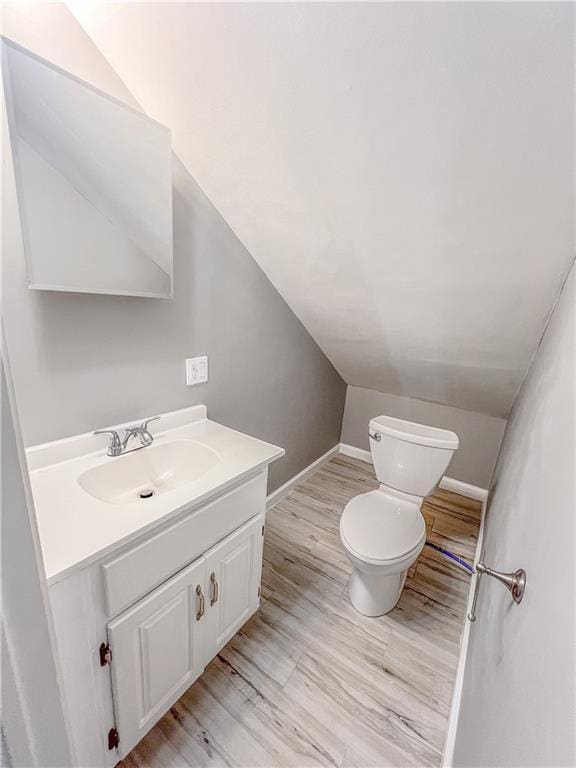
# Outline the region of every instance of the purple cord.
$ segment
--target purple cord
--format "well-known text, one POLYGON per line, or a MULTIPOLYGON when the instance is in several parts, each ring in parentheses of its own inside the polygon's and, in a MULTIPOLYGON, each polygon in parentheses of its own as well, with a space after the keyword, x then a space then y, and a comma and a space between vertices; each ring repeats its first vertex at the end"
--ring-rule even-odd
POLYGON ((471 574, 475 574, 475 568, 466 561, 461 558, 455 554, 429 541, 426 541, 425 544, 438 551, 442 554, 456 562, 464 568, 471 574))

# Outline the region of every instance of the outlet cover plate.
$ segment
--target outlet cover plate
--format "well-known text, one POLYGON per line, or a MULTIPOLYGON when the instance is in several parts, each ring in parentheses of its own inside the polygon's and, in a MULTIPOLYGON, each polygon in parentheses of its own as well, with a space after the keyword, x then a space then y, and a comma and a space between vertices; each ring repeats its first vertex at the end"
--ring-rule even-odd
POLYGON ((186 359, 186 384, 189 386, 193 386, 199 384, 208 382, 208 356, 201 356, 193 358, 186 359))

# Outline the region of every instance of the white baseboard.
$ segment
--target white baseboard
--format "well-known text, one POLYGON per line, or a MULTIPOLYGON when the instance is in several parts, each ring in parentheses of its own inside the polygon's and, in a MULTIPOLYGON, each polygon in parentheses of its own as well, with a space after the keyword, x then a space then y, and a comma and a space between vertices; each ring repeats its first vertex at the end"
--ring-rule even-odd
POLYGON ((484 502, 487 498, 488 494, 488 490, 471 484, 469 484, 446 476, 442 478, 439 484, 439 488, 465 496, 472 499, 484 502))
MULTIPOLYGON (((466 662, 472 623, 465 617, 465 623, 461 638, 458 663, 446 733, 441 768, 452 768, 458 723, 460 711, 466 662)), ((487 503, 487 492, 482 502, 481 518, 474 563, 478 562, 482 555, 487 503)), ((479 574, 475 574, 471 577, 466 612, 466 617, 471 610, 475 585, 479 574)))
MULTIPOLYGON (((487 497, 488 493, 486 489, 445 476, 439 483, 439 487, 445 490, 451 491, 475 500, 484 502, 487 497)), ((358 448, 348 444, 340 443, 340 453, 366 462, 372 464, 372 459, 370 451, 358 448)))
POLYGON ((340 446, 340 453, 347 456, 372 464, 372 459, 370 451, 358 448, 349 444, 341 443, 340 446))
POLYGON ((292 488, 319 469, 321 465, 340 453, 340 445, 338 444, 332 448, 293 477, 269 495, 266 500, 266 510, 270 509, 288 495, 292 488))

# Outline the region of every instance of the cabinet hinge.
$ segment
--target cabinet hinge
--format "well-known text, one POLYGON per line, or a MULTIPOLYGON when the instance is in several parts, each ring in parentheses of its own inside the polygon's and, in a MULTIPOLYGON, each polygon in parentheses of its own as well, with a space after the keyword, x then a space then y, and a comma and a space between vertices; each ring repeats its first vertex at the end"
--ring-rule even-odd
POLYGON ((264 525, 262 525, 261 531, 261 535, 264 536, 264 525))
POLYGON ((100 666, 103 667, 112 663, 112 652, 109 644, 102 643, 99 648, 100 666))
POLYGON ((108 749, 110 750, 118 748, 120 742, 119 738, 119 734, 116 728, 111 728, 108 734, 108 749))
POLYGON ((261 595, 261 588, 259 585, 258 590, 258 597, 262 596, 261 595))

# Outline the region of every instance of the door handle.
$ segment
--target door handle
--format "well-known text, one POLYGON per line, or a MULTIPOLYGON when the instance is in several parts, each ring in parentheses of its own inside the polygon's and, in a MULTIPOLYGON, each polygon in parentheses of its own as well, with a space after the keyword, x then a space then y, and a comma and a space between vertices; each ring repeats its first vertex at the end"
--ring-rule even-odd
POLYGON ((210 605, 212 606, 218 601, 219 595, 219 587, 215 572, 212 572, 210 576, 211 588, 212 593, 211 596, 210 605))
POLYGON ((203 594, 202 589, 199 583, 196 588, 196 594, 199 599, 199 603, 196 615, 196 621, 200 620, 204 614, 205 610, 205 599, 203 594))

